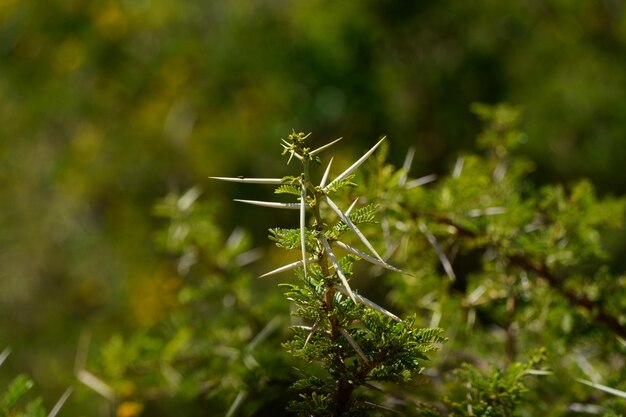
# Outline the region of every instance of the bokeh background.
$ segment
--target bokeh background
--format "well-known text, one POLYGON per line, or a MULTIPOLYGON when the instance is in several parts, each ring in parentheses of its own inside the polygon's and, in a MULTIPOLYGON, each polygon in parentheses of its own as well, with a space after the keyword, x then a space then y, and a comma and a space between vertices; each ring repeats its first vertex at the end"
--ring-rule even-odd
POLYGON ((400 164, 409 147, 416 147, 415 176, 447 172, 460 150, 472 149, 479 124, 468 108, 472 102, 507 102, 522 108, 528 140, 521 151, 537 164, 531 180, 540 183, 590 178, 602 194, 623 195, 626 187, 626 13, 624 0, 440 1, 233 0, 229 1, 103 0, 0 0, 0 350, 9 345, 14 352, 0 371, 0 385, 20 371, 31 374, 46 402, 51 405, 73 380, 73 365, 80 334, 89 329, 96 341, 151 325, 165 315, 175 291, 162 255, 154 246, 154 233, 163 223, 152 214, 152 205, 168 193, 199 185, 206 198, 222 206, 219 217, 226 232, 238 224, 252 231, 256 245, 267 245, 266 226, 277 223, 270 217, 259 221, 258 212, 226 203, 239 190, 207 180, 210 175, 281 176, 278 140, 292 130, 312 131, 318 144, 340 136, 347 138, 336 149, 348 158, 370 146, 381 134, 390 136, 390 161, 400 164))

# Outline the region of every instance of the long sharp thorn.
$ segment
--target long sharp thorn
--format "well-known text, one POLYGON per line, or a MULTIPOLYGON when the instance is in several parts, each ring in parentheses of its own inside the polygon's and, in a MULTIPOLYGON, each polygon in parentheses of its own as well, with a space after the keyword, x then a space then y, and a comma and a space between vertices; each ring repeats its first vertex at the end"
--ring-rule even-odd
MULTIPOLYGON (((354 294, 354 295, 358 302, 369 307, 390 318, 398 322, 402 323, 403 321, 398 317, 392 313, 370 300, 358 294, 354 294)), ((347 289, 338 285, 336 285, 333 287, 343 294, 347 296, 347 289)))
POLYGON ((357 169, 376 149, 386 138, 385 136, 379 140, 373 147, 360 158, 341 174, 332 181, 326 188, 328 188, 332 184, 343 179, 349 175, 357 169))
POLYGON ((48 417, 55 417, 59 412, 63 406, 66 401, 73 391, 73 388, 69 387, 71 388, 66 389, 66 390, 56 403, 47 416, 48 417))
POLYGON ((379 387, 376 386, 371 383, 367 382, 362 385, 373 390, 383 393, 385 393, 385 391, 379 387))
POLYGON ((410 275, 410 274, 385 262, 382 262, 375 258, 355 248, 344 243, 339 241, 333 242, 338 246, 347 251, 352 253, 365 260, 373 264, 395 272, 401 273, 406 275, 410 275))
POLYGON ((265 207, 273 208, 288 209, 300 209, 301 203, 290 203, 272 202, 252 200, 234 199, 234 201, 254 205, 265 207))
POLYGON ((505 207, 489 207, 482 210, 480 209, 473 209, 471 210, 466 214, 470 217, 474 217, 489 216, 502 214, 507 212, 505 207))
POLYGON ((2 364, 10 354, 11 353, 11 349, 10 347, 6 347, 0 354, 0 365, 2 365, 2 364))
POLYGON ((433 247, 438 256, 443 267, 450 280, 453 282, 457 279, 453 269, 451 264, 448 258, 439 244, 436 238, 430 231, 424 223, 420 223, 419 227, 422 232, 426 237, 429 242, 433 247))
POLYGON ((254 337, 248 344, 245 349, 251 352, 253 351, 270 336, 273 332, 279 328, 282 322, 282 318, 279 316, 274 316, 254 337))
POLYGON ((307 337, 304 344, 302 349, 306 348, 310 340, 313 336, 317 330, 319 325, 319 320, 314 323, 314 324, 311 328, 310 332, 307 337))
POLYGON ((338 329, 340 332, 357 353, 359 357, 363 360, 364 364, 369 362, 367 358, 358 344, 345 328, 342 327, 338 329))
MULTIPOLYGON (((305 263, 301 260, 294 262, 283 266, 268 272, 258 277, 261 278, 268 277, 268 276, 291 270, 301 266, 305 263)), ((309 262, 313 262, 317 260, 317 258, 315 257, 310 257, 305 261, 309 262)))
POLYGON ((576 381, 597 389, 616 396, 622 398, 626 399, 626 392, 607 386, 596 383, 582 379, 576 378, 576 381))
POLYGON ((456 162, 453 170, 452 177, 456 179, 460 177, 461 174, 464 167, 465 159, 464 157, 459 157, 456 162))
POLYGON ((226 417, 230 417, 234 416, 239 408, 243 403, 247 397, 249 395, 248 394, 245 390, 241 390, 236 397, 226 414, 226 417))
POLYGON ((365 246, 383 263, 385 263, 384 259, 377 252, 359 229, 353 223, 338 207, 328 196, 325 196, 326 201, 331 209, 340 217, 343 222, 351 228, 365 246))
POLYGON ((402 413, 394 409, 378 404, 368 401, 364 401, 364 403, 370 406, 396 414, 401 415, 402 413))
POLYGON ((346 216, 350 215, 350 214, 356 205, 357 201, 358 203, 359 198, 357 197, 346 211, 346 213, 345 211, 346 216))
POLYGON ((217 180, 225 181, 242 183, 261 184, 281 184, 282 179, 278 178, 248 178, 241 176, 237 177, 209 177, 209 178, 217 180))
POLYGON ((328 177, 333 160, 333 158, 331 158, 324 174, 320 183, 320 188, 324 188, 328 177))
POLYGON ((301 155, 300 155, 296 152, 292 150, 291 152, 290 150, 290 156, 287 163, 288 165, 293 157, 294 155, 297 159, 301 160, 303 159, 301 155))
POLYGON ((408 175, 408 171, 410 170, 415 153, 415 148, 411 147, 407 153, 403 165, 403 172, 399 179, 398 183, 402 186, 406 183, 408 175))
POLYGON ((306 253, 305 231, 306 221, 306 214, 305 216, 306 208, 306 185, 304 181, 303 181, 301 189, 300 214, 300 236, 301 244, 302 260, 304 269, 304 273, 305 279, 307 276, 306 253))
POLYGON ((342 271, 338 261, 331 249, 329 244, 326 238, 322 237, 320 239, 325 249, 331 260, 331 262, 347 292, 347 294, 356 304, 356 296, 352 291, 346 278, 342 271))
POLYGON ((383 233, 384 241, 386 245, 388 252, 392 244, 391 235, 390 231, 390 227, 388 217, 385 216, 381 221, 381 226, 383 233))
POLYGON ((309 151, 309 155, 314 156, 317 154, 333 145, 342 139, 342 137, 339 138, 314 150, 310 152, 309 151))
POLYGON ((115 400, 115 392, 112 388, 99 378, 85 369, 81 369, 76 372, 76 376, 78 380, 94 391, 101 395, 105 398, 109 400, 115 400))
POLYGON ((435 174, 431 174, 417 179, 412 180, 406 183, 405 187, 406 189, 410 189, 418 187, 434 181, 438 178, 435 174))

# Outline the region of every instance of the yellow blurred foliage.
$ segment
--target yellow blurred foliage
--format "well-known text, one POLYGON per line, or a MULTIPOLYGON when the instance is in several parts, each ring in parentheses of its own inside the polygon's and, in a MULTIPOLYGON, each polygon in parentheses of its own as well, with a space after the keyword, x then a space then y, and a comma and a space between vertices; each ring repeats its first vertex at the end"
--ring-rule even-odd
POLYGON ((103 5, 95 6, 92 9, 92 18, 97 29, 103 37, 112 40, 116 40, 124 36, 128 28, 128 19, 117 3, 109 2, 103 5))
POLYGON ((72 149, 82 161, 89 161, 93 159, 101 148, 103 139, 101 134, 91 122, 83 122, 78 127, 71 143, 72 149))
POLYGON ((120 404, 117 408, 116 413, 116 417, 136 417, 141 415, 145 406, 141 403, 133 401, 125 401, 120 404))
POLYGON ((176 305, 178 292, 182 284, 181 278, 174 275, 167 275, 162 272, 158 272, 154 275, 140 276, 136 277, 131 283, 130 300, 134 321, 143 326, 150 326, 158 322, 164 318, 169 310, 176 305))
POLYGON ((174 57, 165 61, 160 71, 161 77, 165 86, 169 87, 169 91, 175 93, 190 77, 190 65, 188 61, 180 57, 174 57))
POLYGON ((77 70, 84 62, 86 53, 83 43, 75 38, 68 38, 60 45, 56 53, 54 63, 56 69, 62 73, 71 73, 77 70))
MULTIPOLYGON (((41 32, 33 31, 32 32, 26 33, 16 42, 15 52, 17 57, 28 59, 35 59, 39 58, 46 44, 47 39, 45 37, 41 32)), ((0 5, 0 10, 3 8, 0 5)))
POLYGON ((77 307, 88 308, 100 306, 107 302, 111 294, 110 284, 105 280, 100 277, 86 277, 78 283, 73 295, 72 301, 77 307))
POLYGON ((0 0, 0 22, 9 19, 12 15, 18 3, 18 0, 0 0))
POLYGON ((128 398, 130 397, 136 392, 137 388, 134 382, 130 380, 125 380, 122 384, 118 389, 119 394, 124 398, 128 398))

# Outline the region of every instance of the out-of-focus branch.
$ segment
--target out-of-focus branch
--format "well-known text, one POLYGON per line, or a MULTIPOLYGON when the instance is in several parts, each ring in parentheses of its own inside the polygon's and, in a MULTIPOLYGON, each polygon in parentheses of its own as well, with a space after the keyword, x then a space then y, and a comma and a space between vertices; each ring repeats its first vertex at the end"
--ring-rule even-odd
MULTIPOLYGON (((626 326, 621 323, 616 316, 612 314, 597 302, 583 295, 565 287, 562 280, 557 277, 544 263, 534 261, 522 255, 507 255, 507 259, 510 265, 518 267, 535 274, 545 280, 553 290, 560 294, 565 298, 573 305, 583 308, 593 313, 593 320, 603 324, 609 328, 617 335, 626 339, 626 326)), ((480 237, 479 234, 457 223, 452 219, 441 214, 424 212, 413 212, 412 216, 414 220, 418 218, 426 218, 437 223, 452 226, 457 232, 459 237, 474 238, 480 237)))

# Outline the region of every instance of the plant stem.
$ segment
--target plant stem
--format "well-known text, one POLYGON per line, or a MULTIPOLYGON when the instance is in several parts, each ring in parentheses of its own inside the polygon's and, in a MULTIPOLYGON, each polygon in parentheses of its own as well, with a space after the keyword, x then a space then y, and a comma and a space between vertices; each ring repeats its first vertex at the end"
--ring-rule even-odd
MULTIPOLYGON (((341 374, 337 382, 337 392, 335 393, 336 415, 339 416, 347 410, 353 392, 356 387, 350 380, 347 369, 344 362, 344 357, 338 352, 335 359, 339 364, 341 374)), ((322 270, 322 273, 326 280, 326 287, 324 297, 325 309, 329 312, 334 309, 334 298, 336 291, 334 287, 334 283, 330 281, 331 274, 330 267, 330 259, 326 250, 322 249, 318 262, 322 270)), ((314 202, 311 206, 312 211, 319 233, 323 233, 325 226, 320 211, 320 204, 324 193, 312 186, 314 197, 314 202)), ((329 314, 328 318, 330 325, 330 339, 334 341, 341 337, 339 318, 334 314, 329 314)))
MULTIPOLYGON (((572 290, 564 287, 562 280, 557 277, 544 263, 534 261, 522 255, 506 254, 509 265, 513 265, 534 273, 539 277, 545 280, 551 288, 560 294, 572 304, 583 308, 593 313, 592 320, 603 324, 613 331, 617 335, 626 339, 626 326, 622 324, 616 316, 606 310, 603 306, 587 297, 572 290)), ((413 220, 417 220, 420 216, 427 217, 432 221, 454 227, 457 231, 458 235, 470 238, 479 238, 481 235, 465 227, 458 224, 453 220, 445 216, 436 213, 416 212, 412 212, 411 216, 413 220)), ((409 208, 405 207, 409 212, 409 208)))

